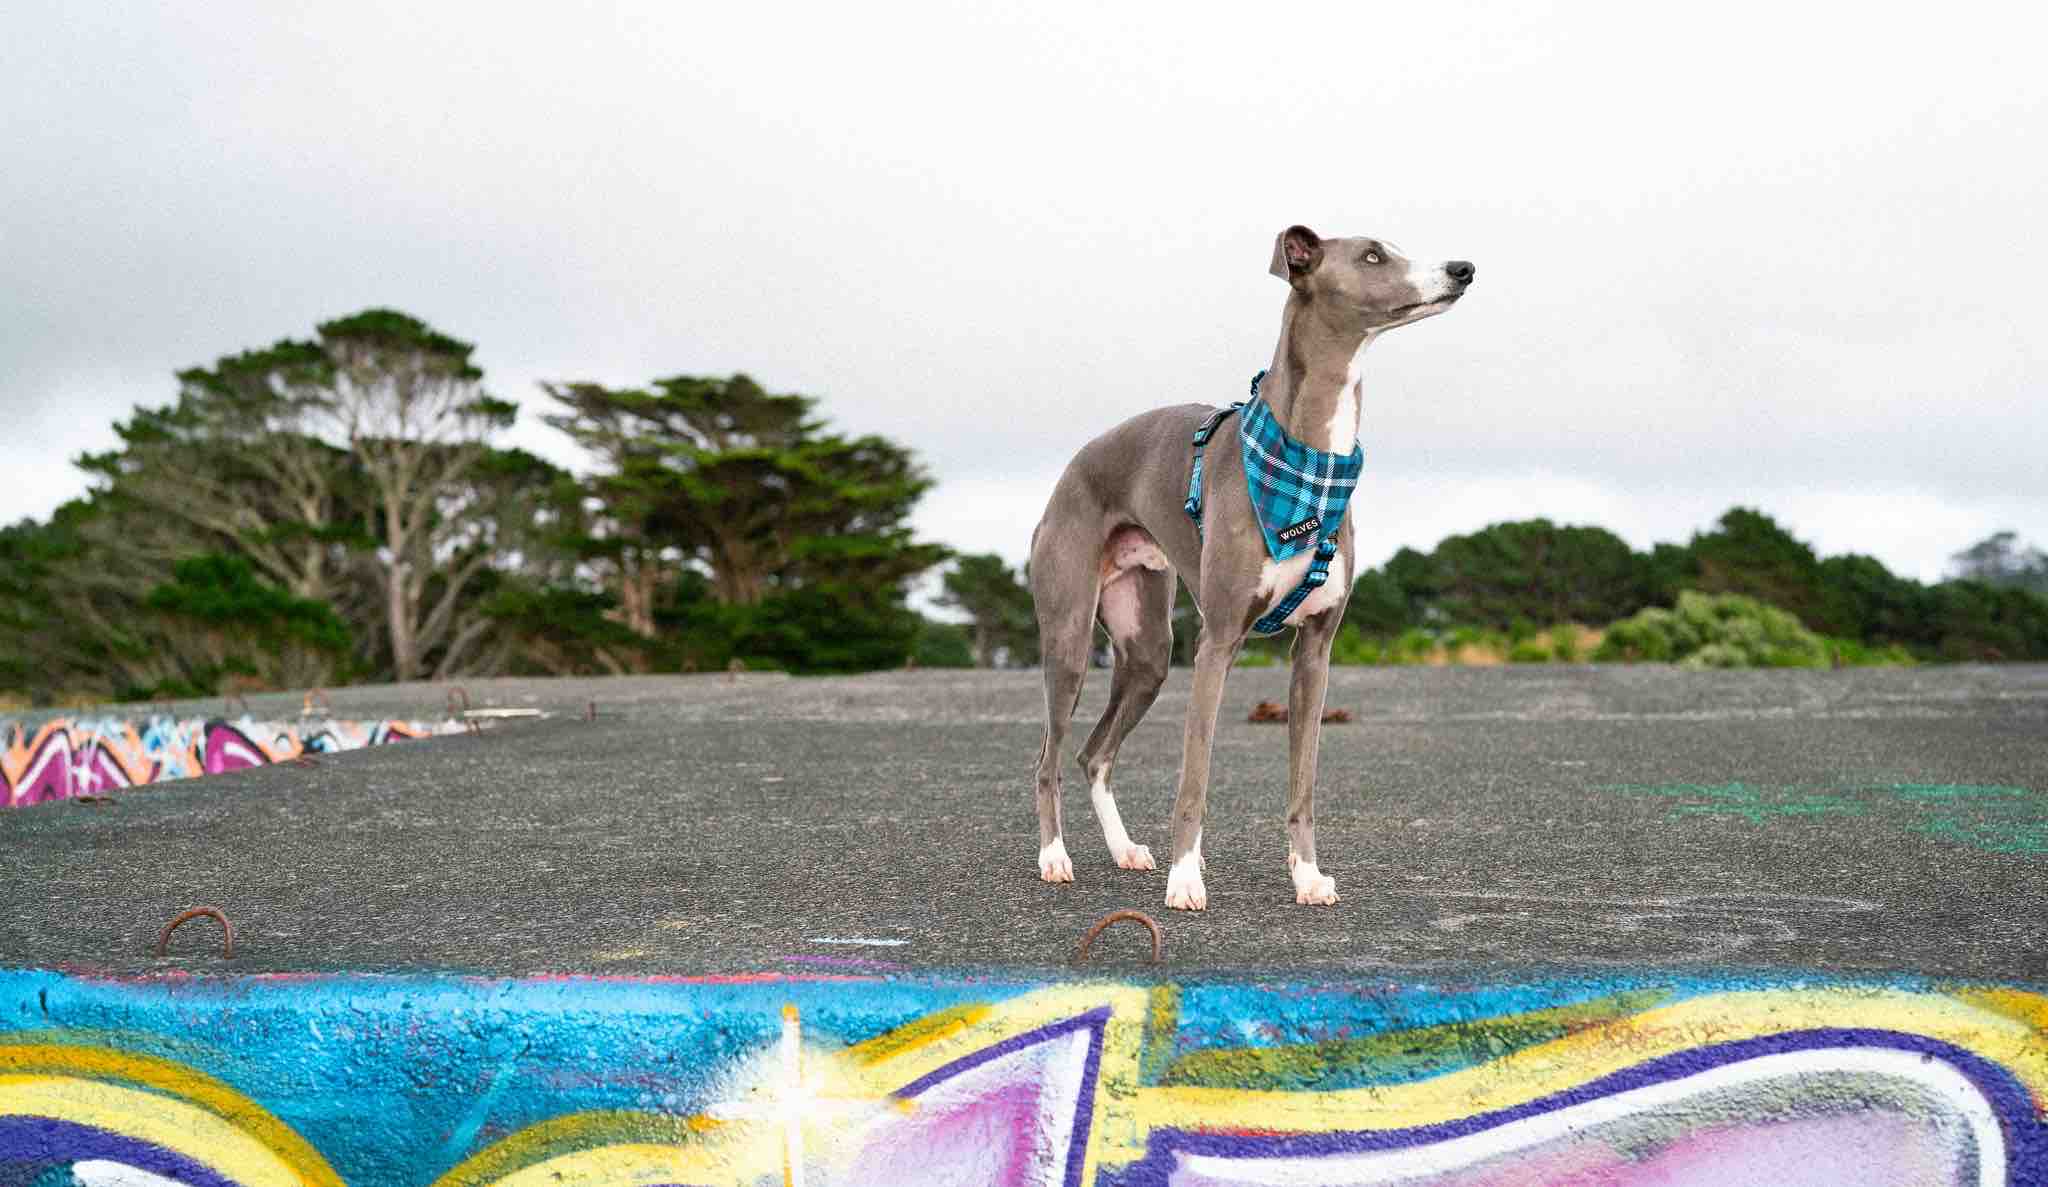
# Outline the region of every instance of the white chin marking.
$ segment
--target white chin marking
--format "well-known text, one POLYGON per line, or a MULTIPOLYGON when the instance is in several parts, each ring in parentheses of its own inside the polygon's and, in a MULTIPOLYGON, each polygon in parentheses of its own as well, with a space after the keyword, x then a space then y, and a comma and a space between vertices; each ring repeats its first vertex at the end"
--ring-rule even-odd
POLYGON ((1174 862, 1169 871, 1166 904, 1171 908, 1189 910, 1204 910, 1206 906, 1206 892, 1201 873, 1200 833, 1195 845, 1188 854, 1174 862))
POLYGON ((1295 887, 1297 905, 1333 905, 1339 901, 1334 878, 1322 874, 1314 863, 1300 861, 1290 854, 1290 874, 1295 887))
POLYGON ((1039 858, 1040 877, 1043 881, 1055 883, 1071 883, 1074 879, 1071 862, 1061 838, 1040 849, 1039 858))
POLYGON ((1120 869, 1149 870, 1156 868, 1149 847, 1133 844, 1123 825, 1112 794, 1107 785, 1105 775, 1097 778, 1091 788, 1091 798, 1110 854, 1120 869))

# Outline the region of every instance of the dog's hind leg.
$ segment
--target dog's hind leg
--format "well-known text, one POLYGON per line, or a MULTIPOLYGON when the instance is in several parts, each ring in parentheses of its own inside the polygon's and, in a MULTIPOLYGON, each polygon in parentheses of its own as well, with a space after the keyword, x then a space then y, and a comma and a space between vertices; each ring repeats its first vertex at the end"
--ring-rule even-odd
POLYGON ((1129 526, 1114 533, 1105 548, 1105 568, 1114 572, 1099 594, 1098 616, 1111 638, 1115 661, 1109 704, 1076 758, 1091 782, 1091 799, 1112 859, 1123 869, 1149 870, 1156 868, 1150 848, 1132 843, 1121 820, 1109 783, 1120 745, 1153 704, 1166 677, 1171 657, 1175 575, 1148 534, 1129 526))
POLYGON ((1056 490, 1053 503, 1034 536, 1029 574, 1039 632, 1045 692, 1046 728, 1036 772, 1036 803, 1040 826, 1039 873, 1046 882, 1072 882, 1074 870, 1063 840, 1060 795, 1060 761, 1066 735, 1076 708, 1094 641, 1094 625, 1099 586, 1097 529, 1087 528, 1088 548, 1075 548, 1075 523, 1054 521, 1064 492, 1056 490))

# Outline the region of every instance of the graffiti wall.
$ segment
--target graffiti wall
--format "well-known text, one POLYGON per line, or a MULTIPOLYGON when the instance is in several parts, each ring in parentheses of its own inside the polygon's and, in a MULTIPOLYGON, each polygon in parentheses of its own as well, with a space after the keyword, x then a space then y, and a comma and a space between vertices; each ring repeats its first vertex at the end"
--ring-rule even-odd
POLYGON ((1512 986, 1203 982, 1163 984, 908 980, 857 973, 631 980, 333 976, 111 980, 28 971, 0 974, 0 1182, 255 1184, 1096 1184, 1425 1184, 1431 1187, 1506 1187, 1510 1184, 2022 1184, 2048 1182, 2048 996, 2018 989, 1904 982, 1575 980, 1512 986))
POLYGON ((465 728, 461 722, 337 721, 290 723, 156 717, 143 721, 104 717, 54 720, 32 727, 16 722, 0 726, 0 807, 14 807, 84 796, 99 796, 154 782, 218 773, 293 759, 308 753, 326 753, 457 732, 465 728))

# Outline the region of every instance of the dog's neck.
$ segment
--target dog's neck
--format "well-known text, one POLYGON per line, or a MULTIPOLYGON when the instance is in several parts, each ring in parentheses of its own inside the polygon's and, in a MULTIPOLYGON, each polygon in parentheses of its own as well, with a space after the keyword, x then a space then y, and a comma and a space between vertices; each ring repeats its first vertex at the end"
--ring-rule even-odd
POLYGON ((1312 301, 1297 292, 1289 295, 1274 359, 1260 389, 1275 416, 1291 437, 1317 450, 1349 454, 1354 446, 1361 414, 1362 386, 1359 369, 1363 353, 1375 336, 1372 332, 1333 328, 1324 322, 1312 301))

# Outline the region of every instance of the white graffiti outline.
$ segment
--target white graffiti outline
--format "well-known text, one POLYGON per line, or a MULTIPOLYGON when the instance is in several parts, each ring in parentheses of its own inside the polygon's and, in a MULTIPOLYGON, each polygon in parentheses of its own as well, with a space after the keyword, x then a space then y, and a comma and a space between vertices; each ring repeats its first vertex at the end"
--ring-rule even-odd
POLYGON ((1498 1127, 1424 1146, 1327 1156, 1253 1158, 1180 1153, 1175 1178, 1183 1171, 1203 1182, 1265 1187, 1315 1182, 1330 1187, 1367 1187, 1453 1171, 1570 1137, 1589 1128, 1661 1109, 1682 1110, 1687 1097, 1781 1080, 1795 1083, 1818 1074, 1851 1074, 1908 1081, 1954 1109, 1967 1124, 1974 1143, 1978 1187, 2002 1187, 2008 1180, 2005 1141, 1994 1108, 1971 1081, 1951 1064, 1911 1051, 1864 1048, 1835 1048, 1767 1054, 1510 1122, 1498 1127))

